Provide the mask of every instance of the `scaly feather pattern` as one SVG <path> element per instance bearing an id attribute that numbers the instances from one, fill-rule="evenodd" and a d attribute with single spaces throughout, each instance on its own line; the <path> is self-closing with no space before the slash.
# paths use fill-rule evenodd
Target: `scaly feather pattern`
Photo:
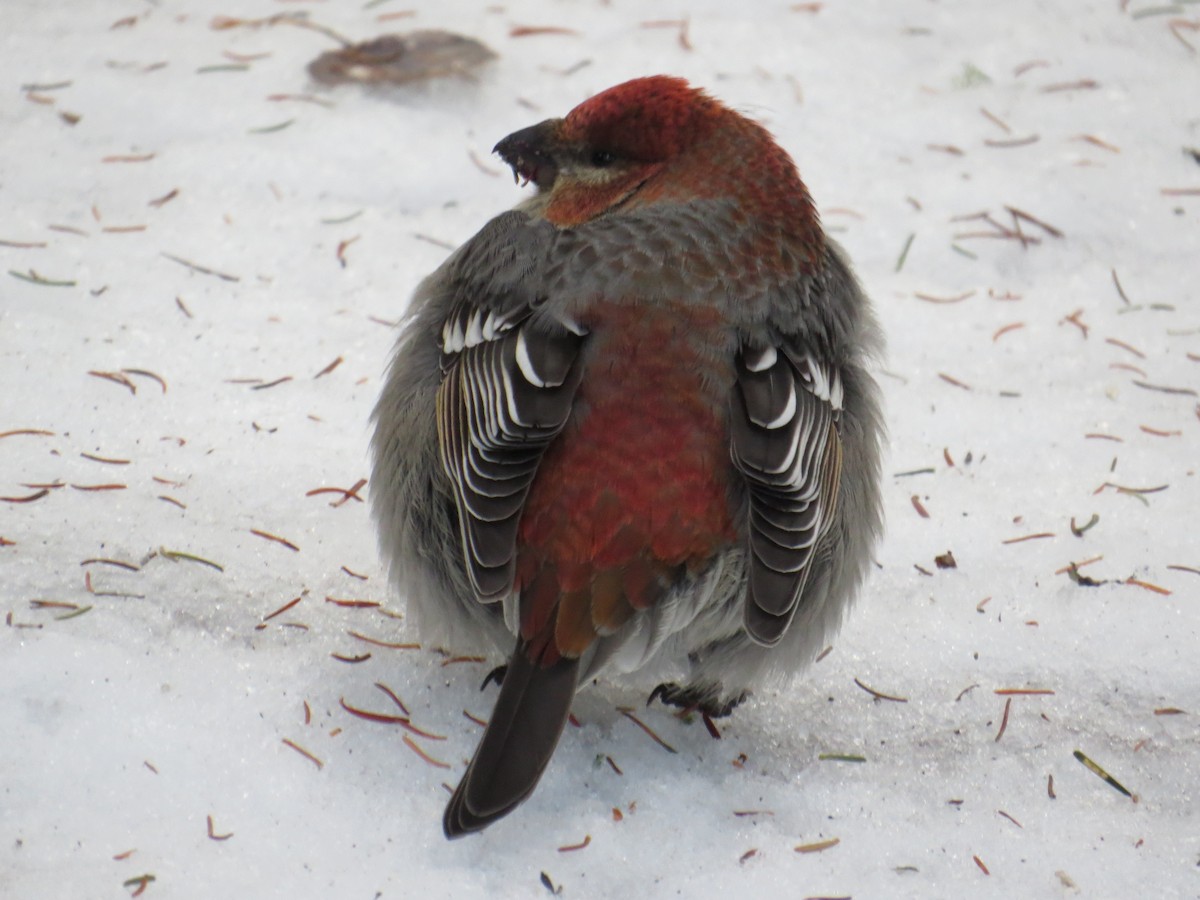
<path id="1" fill-rule="evenodd" d="M 527 494 L 546 448 L 565 425 L 581 372 L 576 360 L 583 335 L 563 327 L 551 330 L 529 319 L 530 309 L 502 312 L 462 303 L 451 311 L 442 328 L 442 383 L 436 399 L 442 462 L 454 486 L 469 577 L 476 594 L 483 602 L 501 599 L 511 590 L 515 568 L 515 537 Z"/>
<path id="2" fill-rule="evenodd" d="M 809 355 L 801 356 L 770 346 L 757 350 L 745 349 L 738 355 L 737 382 L 730 425 L 733 462 L 749 484 L 749 555 L 745 627 L 752 638 L 768 646 L 777 643 L 790 623 L 810 570 L 812 557 L 836 507 L 841 464 L 841 443 L 836 427 L 843 396 L 839 373 Z"/>

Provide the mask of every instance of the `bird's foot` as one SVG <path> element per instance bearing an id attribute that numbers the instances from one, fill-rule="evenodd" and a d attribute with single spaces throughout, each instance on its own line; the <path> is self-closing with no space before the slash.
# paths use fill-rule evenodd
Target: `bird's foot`
<path id="1" fill-rule="evenodd" d="M 483 691 L 493 682 L 498 686 L 502 685 L 508 668 L 507 664 L 502 664 L 489 671 L 480 686 L 480 690 Z"/>
<path id="2" fill-rule="evenodd" d="M 722 703 L 719 699 L 718 685 L 680 685 L 673 683 L 664 683 L 657 686 L 651 693 L 647 700 L 647 707 L 657 699 L 665 704 L 678 707 L 686 712 L 697 711 L 710 718 L 720 718 L 728 716 L 736 706 L 746 699 L 748 692 L 743 692 Z"/>

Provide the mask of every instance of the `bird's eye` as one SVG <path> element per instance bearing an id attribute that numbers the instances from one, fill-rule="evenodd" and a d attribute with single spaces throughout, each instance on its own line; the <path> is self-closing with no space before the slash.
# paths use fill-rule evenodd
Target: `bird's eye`
<path id="1" fill-rule="evenodd" d="M 597 150 L 592 153 L 590 162 L 592 166 L 599 168 L 603 168 L 612 164 L 615 160 L 615 156 L 610 152 L 603 150 Z"/>

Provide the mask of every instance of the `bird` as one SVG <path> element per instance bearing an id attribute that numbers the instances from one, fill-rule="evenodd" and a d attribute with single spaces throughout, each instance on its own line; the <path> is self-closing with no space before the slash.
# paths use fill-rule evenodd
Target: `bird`
<path id="1" fill-rule="evenodd" d="M 677 76 L 657 75 L 626 81 L 592 96 L 565 115 L 513 132 L 494 148 L 531 196 L 492 219 L 417 286 L 373 413 L 371 500 L 382 557 L 421 637 L 444 646 L 494 648 L 508 654 L 492 716 L 442 818 L 447 839 L 478 832 L 510 813 L 533 793 L 559 741 L 577 691 L 600 676 L 676 674 L 656 687 L 649 699 L 714 716 L 726 715 L 752 691 L 787 682 L 811 662 L 859 592 L 883 527 L 879 483 L 884 421 L 874 376 L 883 341 L 873 310 L 843 250 L 827 236 L 794 162 L 765 127 Z"/>

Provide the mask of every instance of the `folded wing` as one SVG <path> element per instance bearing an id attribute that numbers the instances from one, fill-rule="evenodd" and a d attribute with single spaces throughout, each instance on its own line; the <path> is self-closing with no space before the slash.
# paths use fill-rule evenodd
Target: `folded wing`
<path id="1" fill-rule="evenodd" d="M 764 645 L 775 645 L 787 630 L 805 588 L 820 541 L 827 530 L 836 507 L 841 465 L 841 442 L 837 431 L 842 401 L 842 383 L 835 368 L 794 346 L 742 346 L 738 355 L 731 407 L 731 453 L 734 464 L 745 480 L 749 498 L 748 581 L 744 615 L 745 628 L 753 640 Z"/>

